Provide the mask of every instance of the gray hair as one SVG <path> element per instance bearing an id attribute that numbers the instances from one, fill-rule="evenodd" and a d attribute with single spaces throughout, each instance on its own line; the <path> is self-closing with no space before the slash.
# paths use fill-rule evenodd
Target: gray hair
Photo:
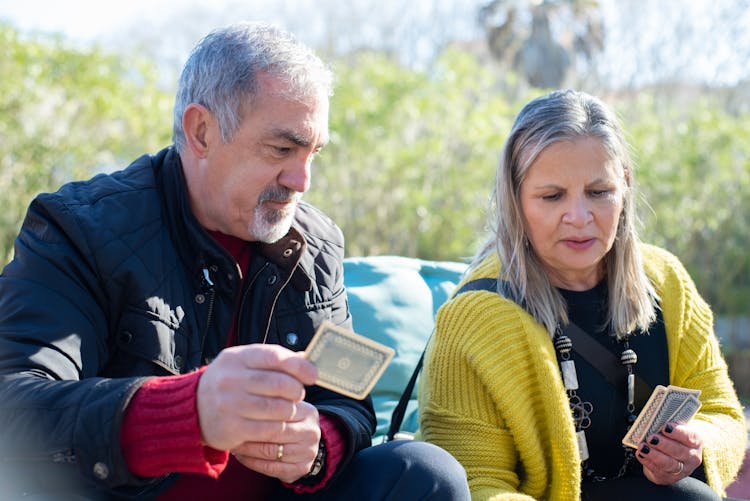
<path id="1" fill-rule="evenodd" d="M 553 335 L 557 326 L 569 323 L 565 301 L 557 289 L 552 286 L 540 260 L 529 245 L 520 200 L 521 186 L 529 168 L 543 150 L 553 143 L 587 137 L 599 139 L 610 158 L 622 167 L 626 185 L 623 191 L 623 205 L 613 246 L 604 259 L 605 269 L 608 280 L 608 309 L 606 321 L 615 335 L 623 336 L 637 328 L 645 330 L 655 320 L 656 293 L 643 268 L 637 233 L 633 189 L 634 185 L 633 166 L 623 132 L 615 115 L 602 101 L 585 93 L 568 90 L 559 90 L 533 100 L 524 106 L 516 118 L 503 149 L 497 171 L 491 206 L 491 234 L 474 258 L 471 268 L 475 267 L 490 254 L 497 252 L 501 264 L 499 292 L 520 304 Z"/>
<path id="2" fill-rule="evenodd" d="M 178 151 L 182 151 L 185 141 L 182 119 L 185 109 L 192 103 L 198 103 L 206 107 L 217 118 L 223 142 L 229 143 L 242 122 L 244 107 L 256 97 L 258 77 L 261 73 L 270 74 L 288 83 L 287 98 L 301 100 L 322 95 L 332 96 L 332 74 L 329 68 L 307 47 L 298 42 L 293 35 L 271 25 L 247 23 L 240 23 L 213 31 L 198 43 L 187 60 L 179 80 L 174 109 L 173 140 Z"/>

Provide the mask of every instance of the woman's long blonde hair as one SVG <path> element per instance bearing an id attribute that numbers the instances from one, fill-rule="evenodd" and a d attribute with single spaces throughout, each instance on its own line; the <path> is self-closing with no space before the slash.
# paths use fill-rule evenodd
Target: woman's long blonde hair
<path id="1" fill-rule="evenodd" d="M 626 186 L 623 192 L 623 206 L 613 247 L 603 259 L 608 286 L 608 308 L 606 321 L 614 335 L 623 336 L 636 329 L 646 330 L 655 319 L 656 294 L 644 271 L 636 228 L 633 188 L 633 168 L 624 135 L 614 113 L 600 100 L 583 92 L 560 90 L 532 100 L 518 114 L 503 149 L 497 171 L 491 206 L 490 236 L 475 256 L 470 269 L 475 267 L 492 253 L 497 252 L 501 265 L 498 292 L 520 304 L 553 335 L 557 326 L 568 324 L 567 306 L 560 293 L 551 283 L 538 257 L 529 244 L 526 232 L 520 200 L 521 185 L 529 168 L 541 151 L 553 143 L 587 137 L 598 138 L 613 161 L 623 168 Z"/>

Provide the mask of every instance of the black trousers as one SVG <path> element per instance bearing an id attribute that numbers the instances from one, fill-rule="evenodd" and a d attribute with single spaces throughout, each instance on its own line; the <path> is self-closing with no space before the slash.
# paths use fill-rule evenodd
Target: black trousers
<path id="1" fill-rule="evenodd" d="M 396 441 L 374 446 L 358 452 L 333 483 L 317 493 L 309 494 L 296 494 L 290 489 L 280 486 L 270 498 L 274 501 L 352 500 L 359 501 L 415 501 L 422 500 L 445 501 L 466 501 L 470 499 L 465 470 L 451 455 L 434 445 L 419 441 Z M 113 499 L 104 495 L 92 497 L 59 491 L 52 494 L 35 494 L 7 499 L 27 501 L 96 501 Z"/>
<path id="2" fill-rule="evenodd" d="M 698 479 L 691 477 L 687 477 L 669 486 L 662 486 L 654 484 L 642 475 L 630 475 L 620 478 L 597 483 L 585 482 L 582 486 L 582 501 L 612 501 L 622 499 L 635 499 L 639 501 L 719 501 L 723 500 L 707 484 Z"/>
<path id="3" fill-rule="evenodd" d="M 422 500 L 445 501 L 466 501 L 470 499 L 465 470 L 451 455 L 437 446 L 422 441 L 400 440 L 371 447 L 358 452 L 333 484 L 318 493 L 299 495 L 285 489 L 274 496 L 274 500 L 295 501 L 343 500 L 372 501 L 388 500 L 393 501 L 417 501 Z"/>

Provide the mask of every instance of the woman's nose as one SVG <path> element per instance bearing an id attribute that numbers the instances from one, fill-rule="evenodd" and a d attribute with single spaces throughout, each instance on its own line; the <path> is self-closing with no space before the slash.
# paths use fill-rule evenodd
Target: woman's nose
<path id="1" fill-rule="evenodd" d="M 563 222 L 576 226 L 583 226 L 589 223 L 594 218 L 591 210 L 590 203 L 583 197 L 577 197 L 571 200 L 570 204 L 565 208 L 565 212 L 563 215 Z"/>

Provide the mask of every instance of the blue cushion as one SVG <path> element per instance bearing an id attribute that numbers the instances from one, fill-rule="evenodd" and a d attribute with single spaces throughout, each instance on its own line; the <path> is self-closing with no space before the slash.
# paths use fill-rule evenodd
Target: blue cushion
<path id="1" fill-rule="evenodd" d="M 344 277 L 354 329 L 358 333 L 394 348 L 396 352 L 393 359 L 372 392 L 377 419 L 377 429 L 373 442 L 378 443 L 389 427 L 391 415 L 433 330 L 435 313 L 451 293 L 466 267 L 464 263 L 431 261 L 395 256 L 370 256 L 344 259 Z M 414 432 L 418 427 L 416 409 L 416 387 L 401 429 Z"/>

